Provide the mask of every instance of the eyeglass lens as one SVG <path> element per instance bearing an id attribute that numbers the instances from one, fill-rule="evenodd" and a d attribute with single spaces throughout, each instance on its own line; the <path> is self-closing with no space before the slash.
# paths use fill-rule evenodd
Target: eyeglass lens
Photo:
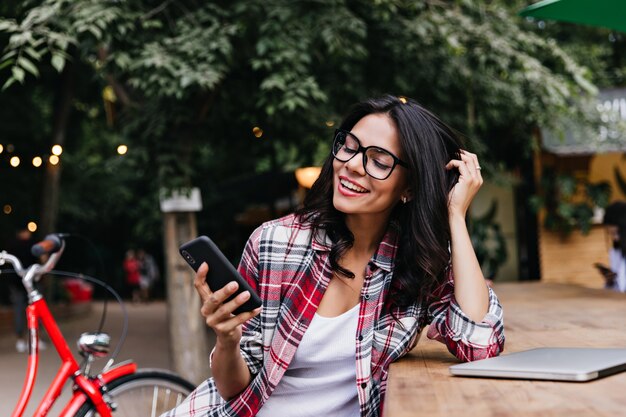
<path id="1" fill-rule="evenodd" d="M 391 173 L 395 164 L 395 159 L 389 152 L 381 148 L 373 147 L 369 147 L 365 150 L 364 157 L 364 168 L 367 173 L 374 178 L 379 179 L 386 179 Z M 336 136 L 333 147 L 333 154 L 338 161 L 346 162 L 353 158 L 355 155 L 363 150 L 358 140 L 347 132 L 339 131 Z"/>

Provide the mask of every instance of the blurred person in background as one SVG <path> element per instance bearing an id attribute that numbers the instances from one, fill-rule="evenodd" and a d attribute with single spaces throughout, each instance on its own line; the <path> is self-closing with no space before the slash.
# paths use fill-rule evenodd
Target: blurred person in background
<path id="1" fill-rule="evenodd" d="M 14 330 L 16 338 L 16 343 L 15 347 L 18 352 L 23 353 L 28 350 L 28 343 L 26 339 L 26 308 L 28 304 L 28 299 L 26 291 L 22 283 L 21 277 L 14 273 L 8 273 L 9 289 L 10 298 L 13 310 Z M 32 234 L 28 229 L 24 228 L 16 231 L 15 239 L 12 245 L 7 248 L 7 252 L 16 256 L 25 268 L 38 261 L 32 254 L 31 251 L 32 244 L 36 243 L 33 239 Z"/>
<path id="2" fill-rule="evenodd" d="M 137 259 L 139 263 L 139 268 L 140 278 L 139 282 L 141 301 L 148 302 L 151 298 L 151 291 L 154 285 L 159 278 L 160 274 L 158 267 L 152 255 L 141 249 L 137 251 Z"/>
<path id="3" fill-rule="evenodd" d="M 617 201 L 606 207 L 603 222 L 606 231 L 608 235 L 610 244 L 609 251 L 609 266 L 603 265 L 597 262 L 595 265 L 605 279 L 605 288 L 621 292 L 626 292 L 626 202 Z"/>
<path id="4" fill-rule="evenodd" d="M 140 263 L 134 250 L 128 249 L 123 262 L 123 269 L 125 273 L 125 280 L 127 288 L 134 303 L 137 303 L 141 301 L 140 277 Z"/>

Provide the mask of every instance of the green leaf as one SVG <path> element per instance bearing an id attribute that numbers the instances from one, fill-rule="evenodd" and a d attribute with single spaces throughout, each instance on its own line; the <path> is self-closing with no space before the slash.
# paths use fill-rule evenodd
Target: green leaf
<path id="1" fill-rule="evenodd" d="M 18 58 L 16 65 L 18 65 L 36 77 L 39 77 L 39 72 L 35 65 L 32 62 L 23 56 Z"/>
<path id="2" fill-rule="evenodd" d="M 24 50 L 30 57 L 37 61 L 39 61 L 41 58 L 41 54 L 38 52 L 32 47 L 26 47 Z"/>
<path id="3" fill-rule="evenodd" d="M 103 34 L 102 32 L 97 26 L 93 25 L 94 26 L 90 26 L 87 28 L 90 33 L 97 39 L 99 40 L 101 39 Z"/>
<path id="4" fill-rule="evenodd" d="M 1 62 L 0 63 L 0 70 L 9 66 L 13 64 L 14 62 L 14 60 L 10 59 L 8 59 Z"/>
<path id="5" fill-rule="evenodd" d="M 60 54 L 53 53 L 51 60 L 51 63 L 54 68 L 60 73 L 63 69 L 65 64 L 65 58 Z"/>
<path id="6" fill-rule="evenodd" d="M 13 66 L 12 69 L 12 75 L 15 80 L 21 83 L 23 83 L 25 75 L 25 71 L 21 68 L 17 66 Z"/>
<path id="7" fill-rule="evenodd" d="M 4 55 L 0 58 L 0 61 L 3 61 L 16 55 L 17 53 L 17 51 L 13 49 L 14 50 L 10 50 Z"/>
<path id="8" fill-rule="evenodd" d="M 2 88 L 2 91 L 6 90 L 8 88 L 15 82 L 15 78 L 11 77 L 5 83 Z"/>
<path id="9" fill-rule="evenodd" d="M 15 31 L 18 27 L 14 20 L 10 20 L 0 19 L 0 31 L 4 31 L 8 32 Z"/>

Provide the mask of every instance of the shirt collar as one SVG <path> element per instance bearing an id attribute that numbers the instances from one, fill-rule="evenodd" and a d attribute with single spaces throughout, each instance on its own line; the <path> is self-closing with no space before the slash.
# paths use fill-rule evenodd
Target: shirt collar
<path id="1" fill-rule="evenodd" d="M 333 242 L 324 229 L 319 229 L 313 233 L 313 236 L 311 245 L 313 250 L 320 251 L 330 251 L 332 247 Z"/>
<path id="2" fill-rule="evenodd" d="M 392 224 L 390 224 L 373 257 L 372 262 L 378 267 L 390 273 L 393 269 L 395 258 L 399 241 L 399 230 Z"/>

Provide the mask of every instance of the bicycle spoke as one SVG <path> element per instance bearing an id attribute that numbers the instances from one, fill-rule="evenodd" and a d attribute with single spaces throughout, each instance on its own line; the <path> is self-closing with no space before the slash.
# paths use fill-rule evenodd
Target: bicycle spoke
<path id="1" fill-rule="evenodd" d="M 152 406 L 152 410 L 151 417 L 156 417 L 156 410 L 158 394 L 158 390 L 159 390 L 157 386 L 155 386 L 154 389 L 153 393 Z"/>

